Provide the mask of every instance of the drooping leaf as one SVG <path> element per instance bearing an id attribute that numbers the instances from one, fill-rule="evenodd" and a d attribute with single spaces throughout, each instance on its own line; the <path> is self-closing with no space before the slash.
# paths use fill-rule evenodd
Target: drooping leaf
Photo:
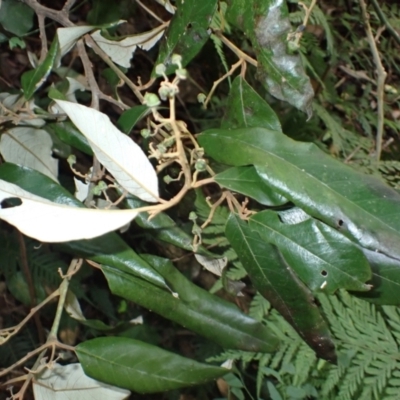
<path id="1" fill-rule="evenodd" d="M 52 141 L 50 136 L 44 129 L 36 129 L 32 127 L 16 127 L 4 132 L 1 136 L 0 145 L 0 152 L 5 161 L 34 169 L 57 181 L 58 171 L 58 160 L 52 157 Z"/>
<path id="2" fill-rule="evenodd" d="M 22 189 L 18 186 L 0 179 L 0 218 L 14 226 L 26 235 L 41 241 L 54 243 L 82 239 L 88 239 L 99 236 L 117 229 L 131 221 L 138 214 L 133 210 L 107 210 L 72 207 L 55 203 L 26 191 Z M 15 200 L 14 205 L 7 202 L 13 202 Z"/>
<path id="3" fill-rule="evenodd" d="M 233 166 L 255 165 L 260 177 L 280 194 L 284 196 L 312 216 L 316 217 L 367 249 L 380 252 L 400 261 L 400 213 L 398 212 L 400 204 L 400 194 L 375 178 L 358 172 L 329 156 L 312 143 L 297 142 L 280 133 L 260 128 L 232 130 L 209 130 L 199 136 L 199 142 L 205 149 L 207 154 L 220 162 Z"/>
<path id="4" fill-rule="evenodd" d="M 35 92 L 46 80 L 53 68 L 59 51 L 59 44 L 57 39 L 55 38 L 43 62 L 38 67 L 33 70 L 30 70 L 24 73 L 21 78 L 21 83 L 24 93 L 25 98 L 28 100 L 32 97 Z"/>
<path id="5" fill-rule="evenodd" d="M 155 171 L 152 165 L 140 147 L 131 139 L 116 128 L 111 122 L 108 116 L 94 109 L 81 105 L 56 99 L 56 102 L 67 114 L 72 121 L 88 140 L 97 158 L 107 169 L 124 189 L 145 201 L 152 202 L 156 202 L 158 198 L 158 179 Z"/>
<path id="6" fill-rule="evenodd" d="M 45 368 L 42 374 L 36 378 L 33 384 L 33 388 L 35 399 L 62 400 L 77 398 L 81 400 L 99 399 L 118 400 L 122 400 L 127 399 L 130 394 L 128 390 L 122 389 L 118 387 L 114 387 L 95 380 L 85 375 L 83 370 L 81 364 L 74 363 L 66 365 L 55 364 L 50 368 Z"/>
<path id="7" fill-rule="evenodd" d="M 133 276 L 116 269 L 104 265 L 102 268 L 112 292 L 157 313 L 162 316 L 180 324 L 193 331 L 217 343 L 222 347 L 238 349 L 249 351 L 270 352 L 275 350 L 278 345 L 278 341 L 274 334 L 267 328 L 241 312 L 236 306 L 220 298 L 213 295 L 190 282 L 176 269 L 170 261 L 153 256 L 149 256 L 145 259 L 164 278 L 175 294 L 159 288 Z"/>
<path id="8" fill-rule="evenodd" d="M 335 351 L 328 327 L 315 302 L 311 292 L 299 279 L 291 267 L 275 247 L 262 240 L 258 233 L 251 230 L 247 224 L 231 213 L 226 226 L 226 236 L 237 254 L 257 290 L 271 303 L 294 328 L 319 357 L 333 361 L 336 359 Z"/>
<path id="9" fill-rule="evenodd" d="M 229 94 L 225 114 L 221 122 L 221 128 L 228 129 L 256 127 L 262 127 L 277 131 L 281 131 L 281 126 L 278 117 L 268 104 L 241 76 L 237 76 L 233 82 Z"/>
<path id="10" fill-rule="evenodd" d="M 256 54 L 258 63 L 258 79 L 272 95 L 279 99 L 286 101 L 310 115 L 312 111 L 312 102 L 314 94 L 310 81 L 303 68 L 300 56 L 295 54 L 290 54 L 288 50 L 288 36 L 292 29 L 290 24 L 286 1 L 280 0 L 230 0 L 227 15 L 229 22 L 243 30 L 252 43 L 252 47 Z"/>
<path id="11" fill-rule="evenodd" d="M 102 264 L 106 264 L 131 274 L 138 276 L 154 285 L 168 289 L 164 279 L 149 265 L 141 258 L 115 233 L 108 233 L 108 234 L 89 240 L 72 241 L 58 245 L 65 251 L 73 253 L 75 256 L 80 255 Z M 0 178 L 8 182 L 15 184 L 29 192 L 37 195 L 54 202 L 74 207 L 83 207 L 83 204 L 77 200 L 74 196 L 61 186 L 39 172 L 8 163 L 0 164 Z"/>
<path id="12" fill-rule="evenodd" d="M 137 47 L 141 48 L 145 50 L 150 50 L 162 37 L 167 24 L 164 23 L 155 28 L 150 31 L 128 36 L 120 40 L 110 40 L 102 36 L 100 30 L 95 31 L 91 36 L 99 46 L 113 61 L 115 63 L 125 68 L 129 68 L 131 65 L 130 61 Z"/>
<path id="13" fill-rule="evenodd" d="M 236 192 L 243 194 L 252 198 L 261 204 L 268 206 L 281 206 L 289 201 L 279 194 L 262 180 L 253 166 L 244 166 L 242 167 L 232 167 L 218 174 L 214 177 L 215 181 L 222 186 Z"/>
<path id="14" fill-rule="evenodd" d="M 117 123 L 123 132 L 127 134 L 132 130 L 136 123 L 146 116 L 151 110 L 145 105 L 139 105 L 134 107 L 133 107 L 128 110 L 124 111 L 119 118 Z"/>
<path id="15" fill-rule="evenodd" d="M 341 288 L 358 291 L 368 291 L 370 287 L 364 283 L 371 278 L 371 270 L 368 262 L 359 248 L 347 238 L 332 228 L 323 223 L 312 218 L 297 224 L 285 224 L 280 221 L 278 214 L 272 211 L 262 211 L 249 218 L 250 228 L 258 232 L 265 241 L 278 247 L 287 262 L 303 282 L 313 291 L 320 290 L 330 294 Z"/>
<path id="16" fill-rule="evenodd" d="M 205 0 L 201 1 L 195 0 L 178 0 L 176 3 L 177 9 L 161 43 L 158 57 L 155 66 L 159 64 L 163 64 L 167 66 L 166 74 L 170 74 L 178 67 L 171 64 L 171 55 L 177 54 L 182 56 L 182 66 L 186 66 L 197 54 L 201 49 L 208 39 L 210 35 L 209 27 L 217 5 L 217 0 Z"/>
<path id="17" fill-rule="evenodd" d="M 227 373 L 227 369 L 198 362 L 167 351 L 147 343 L 132 339 L 120 337 L 102 337 L 83 342 L 76 347 L 76 352 L 86 374 L 98 380 L 114 385 L 132 390 L 139 393 L 155 393 L 201 384 L 217 378 Z"/>

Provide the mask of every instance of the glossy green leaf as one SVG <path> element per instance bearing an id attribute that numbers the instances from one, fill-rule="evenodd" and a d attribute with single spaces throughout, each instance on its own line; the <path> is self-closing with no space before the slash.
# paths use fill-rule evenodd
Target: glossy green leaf
<path id="1" fill-rule="evenodd" d="M 221 128 L 226 128 L 230 129 L 252 127 L 262 127 L 273 130 L 281 131 L 281 126 L 278 118 L 274 111 L 262 97 L 239 75 L 233 82 L 228 97 L 225 115 L 221 122 Z"/>
<path id="2" fill-rule="evenodd" d="M 260 128 L 249 129 L 225 130 L 214 129 L 207 131 L 199 136 L 199 142 L 205 149 L 207 154 L 222 163 L 237 166 L 253 164 L 263 180 L 280 194 L 284 196 L 312 216 L 335 228 L 355 242 L 368 249 L 379 252 L 400 260 L 400 194 L 375 178 L 358 172 L 329 156 L 312 143 L 297 142 L 280 133 Z"/>
<path id="3" fill-rule="evenodd" d="M 69 121 L 64 122 L 52 123 L 46 125 L 45 128 L 47 130 L 51 133 L 54 133 L 60 140 L 69 145 L 89 155 L 93 155 L 93 152 L 87 140 L 75 126 Z"/>
<path id="4" fill-rule="evenodd" d="M 46 80 L 48 76 L 52 70 L 59 50 L 59 43 L 57 38 L 55 37 L 49 50 L 43 62 L 38 67 L 33 70 L 30 70 L 24 73 L 21 78 L 21 85 L 23 89 L 25 98 L 28 100 L 32 97 L 34 93 Z"/>
<path id="5" fill-rule="evenodd" d="M 119 118 L 117 124 L 122 131 L 127 134 L 131 131 L 136 124 L 150 112 L 150 110 L 147 106 L 143 105 L 139 105 L 131 108 L 123 112 Z"/>
<path id="6" fill-rule="evenodd" d="M 163 64 L 167 66 L 166 74 L 170 74 L 178 67 L 171 64 L 171 55 L 176 54 L 182 56 L 182 66 L 186 66 L 197 54 L 201 49 L 209 38 L 210 34 L 209 28 L 212 18 L 217 6 L 217 0 L 178 0 L 176 3 L 177 9 L 167 30 L 161 43 L 159 54 L 155 66 L 159 64 Z"/>
<path id="7" fill-rule="evenodd" d="M 25 4 L 21 2 L 14 0 L 3 0 L 0 3 L 1 10 L 0 11 L 0 23 L 4 29 L 16 35 L 21 36 L 25 35 L 31 30 L 33 26 L 33 22 L 34 12 L 32 8 Z"/>
<path id="8" fill-rule="evenodd" d="M 221 173 L 217 174 L 214 178 L 217 183 L 224 187 L 252 198 L 261 204 L 268 206 L 281 206 L 289 201 L 272 189 L 262 180 L 253 166 L 244 166 L 242 167 L 233 167 L 226 170 Z"/>
<path id="9" fill-rule="evenodd" d="M 364 283 L 371 278 L 371 270 L 368 262 L 359 248 L 347 238 L 329 226 L 312 218 L 296 224 L 285 224 L 280 221 L 278 214 L 272 211 L 264 211 L 256 214 L 249 219 L 250 228 L 258 232 L 263 240 L 278 247 L 287 262 L 303 282 L 313 291 L 320 290 L 330 294 L 341 288 L 358 291 L 368 291 L 370 287 Z"/>
<path id="10" fill-rule="evenodd" d="M 164 259 L 153 256 L 149 256 L 146 261 L 151 262 L 152 267 L 164 278 L 175 294 L 161 289 L 141 279 L 117 269 L 104 265 L 102 269 L 113 293 L 132 301 L 201 335 L 217 343 L 224 348 L 230 348 L 248 351 L 265 352 L 272 352 L 278 347 L 278 341 L 274 334 L 265 326 L 244 314 L 234 305 L 205 291 L 188 280 L 177 270 L 169 260 Z"/>
<path id="11" fill-rule="evenodd" d="M 372 272 L 372 279 L 367 283 L 371 284 L 372 288 L 369 292 L 353 292 L 354 295 L 374 303 L 382 305 L 400 305 L 400 261 L 388 257 L 381 253 L 363 249 L 364 255 L 368 259 Z"/>
<path id="12" fill-rule="evenodd" d="M 186 358 L 141 341 L 119 337 L 102 337 L 83 342 L 76 347 L 76 352 L 84 370 L 87 375 L 100 381 L 140 393 L 154 393 L 201 384 L 224 375 L 229 371 L 225 368 L 209 365 Z"/>
<path id="13" fill-rule="evenodd" d="M 269 244 L 262 240 L 258 233 L 250 229 L 249 225 L 231 213 L 226 226 L 226 236 L 234 249 L 247 272 L 253 284 L 257 289 L 282 315 L 294 328 L 315 352 L 319 357 L 333 361 L 336 357 L 334 347 L 328 327 L 315 302 L 311 292 L 298 278 L 291 267 L 280 253 L 275 246 Z"/>
<path id="14" fill-rule="evenodd" d="M 129 247 L 116 233 L 108 233 L 108 234 L 89 240 L 72 241 L 58 245 L 62 250 L 90 259 L 99 263 L 111 265 L 128 273 L 133 274 L 147 280 L 153 284 L 167 289 L 164 279 Z M 83 204 L 73 197 L 67 190 L 44 175 L 36 171 L 9 163 L 0 164 L 0 178 L 8 182 L 13 183 L 25 190 L 54 202 L 72 206 L 83 207 Z"/>
<path id="15" fill-rule="evenodd" d="M 145 212 L 142 213 L 139 213 L 135 220 L 138 225 L 143 228 L 151 231 L 151 234 L 157 239 L 172 244 L 177 247 L 193 252 L 192 242 L 194 238 L 178 226 L 175 221 L 164 212 L 159 213 L 149 220 L 149 214 Z M 149 204 L 131 196 L 127 196 L 124 203 L 131 209 L 142 207 Z M 211 256 L 214 255 L 202 246 L 198 246 L 197 253 Z"/>
<path id="16" fill-rule="evenodd" d="M 277 98 L 286 101 L 310 115 L 312 111 L 312 102 L 314 94 L 310 81 L 303 68 L 300 56 L 296 54 L 291 54 L 288 50 L 289 43 L 288 36 L 293 29 L 290 24 L 286 1 L 268 0 L 231 0 L 227 13 L 227 17 L 230 22 L 242 29 L 251 42 L 258 61 L 258 66 L 257 70 L 258 78 L 268 91 Z"/>

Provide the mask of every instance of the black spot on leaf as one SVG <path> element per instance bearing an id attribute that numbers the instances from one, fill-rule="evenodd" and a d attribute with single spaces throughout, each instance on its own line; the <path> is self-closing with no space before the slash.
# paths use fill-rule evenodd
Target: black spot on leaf
<path id="1" fill-rule="evenodd" d="M 15 197 L 11 197 L 9 198 L 3 199 L 0 204 L 0 208 L 3 209 L 10 208 L 14 207 L 19 206 L 22 204 L 22 200 L 19 198 Z"/>

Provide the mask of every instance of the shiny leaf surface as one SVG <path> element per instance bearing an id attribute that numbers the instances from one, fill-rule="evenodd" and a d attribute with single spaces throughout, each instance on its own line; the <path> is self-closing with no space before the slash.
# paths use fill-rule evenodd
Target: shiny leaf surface
<path id="1" fill-rule="evenodd" d="M 207 131 L 199 136 L 199 142 L 205 149 L 207 154 L 222 163 L 237 166 L 253 164 L 264 181 L 282 195 L 311 215 L 331 226 L 365 248 L 383 253 L 400 261 L 400 213 L 398 212 L 400 204 L 400 195 L 388 186 L 373 177 L 362 174 L 329 156 L 313 144 L 297 142 L 280 133 L 260 128 L 249 129 L 225 130 L 216 129 Z"/>
<path id="2" fill-rule="evenodd" d="M 155 393 L 204 383 L 226 374 L 229 371 L 225 368 L 200 363 L 138 340 L 120 337 L 101 337 L 84 342 L 75 347 L 78 357 L 86 374 L 95 379 L 140 393 Z"/>
<path id="3" fill-rule="evenodd" d="M 336 357 L 334 347 L 328 327 L 315 302 L 311 292 L 299 279 L 291 267 L 279 252 L 276 247 L 267 243 L 241 219 L 231 213 L 226 226 L 226 236 L 239 257 L 253 284 L 262 295 L 272 304 L 303 338 L 319 357 L 333 361 Z"/>
<path id="4" fill-rule="evenodd" d="M 159 288 L 131 275 L 127 274 L 120 270 L 104 265 L 102 268 L 112 292 L 134 302 L 199 334 L 217 343 L 224 348 L 242 349 L 246 351 L 269 352 L 274 351 L 278 345 L 278 341 L 274 334 L 261 324 L 244 314 L 234 305 L 220 298 L 213 295 L 190 282 L 176 269 L 170 261 L 154 256 L 149 256 L 146 260 L 166 281 L 175 294 Z"/>
<path id="5" fill-rule="evenodd" d="M 370 287 L 364 283 L 371 277 L 371 271 L 367 260 L 360 249 L 352 242 L 337 231 L 323 223 L 312 218 L 297 224 L 285 224 L 280 221 L 278 214 L 272 211 L 264 211 L 256 214 L 249 220 L 250 228 L 258 232 L 266 242 L 277 246 L 287 262 L 303 282 L 313 291 L 321 290 L 331 294 L 341 288 L 358 291 L 367 291 Z"/>

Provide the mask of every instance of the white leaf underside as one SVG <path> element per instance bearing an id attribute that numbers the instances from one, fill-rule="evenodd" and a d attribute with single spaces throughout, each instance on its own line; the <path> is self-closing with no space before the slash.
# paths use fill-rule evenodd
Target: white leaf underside
<path id="1" fill-rule="evenodd" d="M 4 132 L 0 141 L 0 152 L 5 161 L 13 163 L 24 167 L 28 167 L 36 170 L 49 177 L 57 182 L 58 168 L 58 161 L 52 157 L 52 141 L 50 135 L 44 130 L 26 127 L 17 127 Z"/>
<path id="2" fill-rule="evenodd" d="M 99 30 L 95 32 L 91 35 L 92 37 L 103 51 L 117 64 L 126 68 L 130 67 L 130 61 L 137 47 L 139 47 L 145 50 L 150 50 L 163 36 L 165 28 L 164 24 L 150 31 L 135 35 L 132 35 L 118 41 L 109 40 L 101 35 Z"/>
<path id="3" fill-rule="evenodd" d="M 8 208 L 0 208 L 0 219 L 4 220 L 17 228 L 26 235 L 44 242 L 63 242 L 67 241 L 93 238 L 115 230 L 123 226 L 132 220 L 138 214 L 133 210 L 103 210 L 73 207 L 68 206 L 55 203 L 26 191 L 15 185 L 0 179 L 0 202 L 6 199 L 19 198 L 23 204 Z"/>
<path id="4" fill-rule="evenodd" d="M 88 140 L 97 158 L 100 162 L 114 177 L 121 186 L 129 193 L 134 195 L 147 202 L 157 202 L 159 197 L 158 190 L 158 177 L 152 165 L 143 151 L 135 142 L 116 128 L 111 122 L 107 115 L 86 106 L 59 100 L 55 101 L 64 111 L 75 125 Z"/>
<path id="5" fill-rule="evenodd" d="M 81 364 L 76 363 L 63 366 L 59 364 L 54 364 L 51 368 L 47 369 L 36 379 L 33 386 L 35 400 L 67 400 L 71 399 L 88 400 L 98 399 L 117 400 L 121 400 L 125 399 L 130 395 L 130 391 L 109 385 L 98 381 L 86 376 L 82 368 Z"/>

